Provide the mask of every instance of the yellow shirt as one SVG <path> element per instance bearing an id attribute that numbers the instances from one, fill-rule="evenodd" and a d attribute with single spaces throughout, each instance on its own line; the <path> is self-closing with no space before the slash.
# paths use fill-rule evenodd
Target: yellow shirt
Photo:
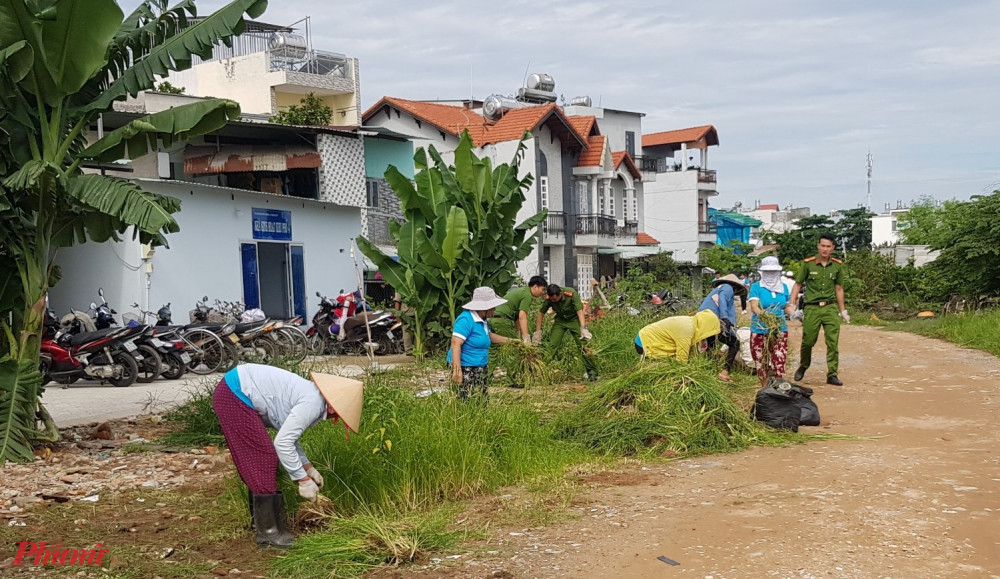
<path id="1" fill-rule="evenodd" d="M 684 362 L 688 360 L 692 346 L 707 338 L 720 333 L 720 320 L 712 311 L 700 311 L 695 316 L 679 316 L 669 317 L 646 326 L 639 331 L 638 336 L 643 348 L 645 355 L 651 358 L 662 358 L 675 356 L 678 361 Z"/>

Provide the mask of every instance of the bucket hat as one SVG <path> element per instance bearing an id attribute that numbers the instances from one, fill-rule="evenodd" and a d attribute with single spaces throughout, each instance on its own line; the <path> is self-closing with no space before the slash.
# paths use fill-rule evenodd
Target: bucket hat
<path id="1" fill-rule="evenodd" d="M 492 309 L 508 302 L 503 298 L 499 297 L 491 287 L 479 287 L 474 290 L 473 297 L 471 301 L 461 307 L 466 310 L 481 311 Z"/>
<path id="2" fill-rule="evenodd" d="M 759 271 L 763 272 L 766 271 L 783 271 L 779 261 L 777 257 L 772 256 L 768 256 L 763 258 L 759 267 Z"/>

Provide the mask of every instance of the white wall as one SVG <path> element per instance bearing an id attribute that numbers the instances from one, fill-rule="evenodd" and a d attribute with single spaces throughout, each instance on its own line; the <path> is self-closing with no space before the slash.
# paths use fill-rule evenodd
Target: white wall
<path id="1" fill-rule="evenodd" d="M 440 130 L 429 123 L 421 121 L 419 128 L 416 119 L 405 111 L 399 111 L 388 104 L 387 110 L 385 107 L 367 121 L 365 126 L 374 126 L 381 127 L 397 133 L 409 136 L 414 144 L 414 149 L 427 146 L 433 144 L 439 152 L 452 151 L 458 146 L 459 138 L 446 133 L 442 136 Z"/>
<path id="2" fill-rule="evenodd" d="M 524 156 L 519 166 L 518 178 L 522 178 L 530 173 L 536 177 L 532 186 L 525 194 L 525 200 L 517 216 L 517 223 L 519 224 L 540 211 L 537 193 L 538 180 L 535 174 L 536 162 L 536 154 L 533 140 L 528 140 Z M 518 145 L 518 141 L 508 141 L 492 145 L 488 145 L 475 151 L 479 157 L 489 157 L 494 167 L 503 163 L 508 163 L 513 159 Z M 517 272 L 525 280 L 540 273 L 541 269 L 539 248 L 541 241 L 540 236 L 531 253 L 523 260 L 517 264 Z M 550 199 L 552 194 L 551 163 L 550 158 Z"/>
<path id="3" fill-rule="evenodd" d="M 166 302 L 171 302 L 175 322 L 187 320 L 187 313 L 203 295 L 222 300 L 243 300 L 240 241 L 252 241 L 251 212 L 252 207 L 288 210 L 292 212 L 293 244 L 304 244 L 307 316 L 311 317 L 319 304 L 314 292 L 331 295 L 357 286 L 353 261 L 350 255 L 351 239 L 359 234 L 361 209 L 230 189 L 206 187 L 177 181 L 144 181 L 140 184 L 145 190 L 182 199 L 182 211 L 175 216 L 182 230 L 167 237 L 171 248 L 157 248 L 152 263 L 148 302 L 145 295 L 145 272 L 127 269 L 111 250 L 115 250 L 130 267 L 140 265 L 139 245 L 131 240 L 116 244 L 88 244 L 62 250 L 56 258 L 63 271 L 63 280 L 51 291 L 50 302 L 58 315 L 97 300 L 97 287 L 103 285 L 109 302 L 120 312 L 134 311 L 130 304 L 136 302 L 153 312 Z"/>
<path id="4" fill-rule="evenodd" d="M 873 247 L 878 247 L 884 245 L 896 245 L 901 239 L 901 237 L 895 228 L 897 221 L 897 215 L 892 214 L 886 215 L 878 215 L 871 218 L 872 228 L 872 243 Z"/>
<path id="5" fill-rule="evenodd" d="M 698 224 L 699 220 L 698 207 L 697 171 L 676 172 L 658 173 L 656 181 L 644 183 L 644 193 L 640 198 L 640 213 L 644 231 L 659 241 L 663 250 L 674 252 L 673 257 L 678 262 L 698 263 Z"/>
<path id="6" fill-rule="evenodd" d="M 187 94 L 207 97 L 228 98 L 240 103 L 242 112 L 246 114 L 272 114 L 271 87 L 284 81 L 284 73 L 279 71 L 271 72 L 268 54 L 264 51 L 221 61 L 214 61 L 200 64 L 187 70 L 170 74 L 166 79 L 175 87 L 184 87 Z"/>

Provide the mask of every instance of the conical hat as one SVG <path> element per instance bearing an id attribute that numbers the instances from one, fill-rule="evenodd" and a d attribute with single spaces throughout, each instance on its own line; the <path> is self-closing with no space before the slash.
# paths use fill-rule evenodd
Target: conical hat
<path id="1" fill-rule="evenodd" d="M 326 401 L 334 410 L 341 420 L 355 433 L 359 432 L 363 401 L 363 382 L 344 377 L 327 374 L 310 372 L 310 376 Z"/>
<path id="2" fill-rule="evenodd" d="M 741 295 L 745 295 L 749 292 L 747 286 L 734 274 L 729 274 L 713 281 L 713 287 L 716 287 L 721 284 L 725 283 L 733 287 L 734 291 L 737 296 Z"/>

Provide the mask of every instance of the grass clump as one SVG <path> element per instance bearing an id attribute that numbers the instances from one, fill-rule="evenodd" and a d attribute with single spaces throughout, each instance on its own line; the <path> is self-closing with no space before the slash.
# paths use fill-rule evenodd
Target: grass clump
<path id="1" fill-rule="evenodd" d="M 904 331 L 949 341 L 962 346 L 986 351 L 996 356 L 1000 356 L 1000 333 L 996 332 L 1000 324 L 1000 309 L 992 309 L 987 311 L 966 314 L 950 315 L 928 319 L 914 319 L 899 323 L 886 325 L 887 329 L 895 331 Z"/>
<path id="2" fill-rule="evenodd" d="M 491 365 L 505 370 L 510 381 L 528 388 L 549 385 L 552 381 L 552 372 L 544 360 L 544 353 L 541 346 L 526 344 L 516 339 L 499 346 L 491 355 Z"/>
<path id="3" fill-rule="evenodd" d="M 165 435 L 162 440 L 165 444 L 172 445 L 195 447 L 224 444 L 225 440 L 217 417 L 212 406 L 212 396 L 218 381 L 210 379 L 204 379 L 196 385 L 188 400 L 164 414 L 164 421 L 178 425 L 178 429 Z"/>
<path id="4" fill-rule="evenodd" d="M 729 452 L 743 449 L 753 445 L 772 445 L 785 443 L 791 440 L 790 436 L 772 430 L 754 421 L 746 408 L 733 401 L 740 395 L 730 390 L 737 388 L 745 390 L 747 399 L 752 398 L 753 389 L 722 383 L 716 379 L 717 368 L 707 360 L 695 357 L 686 365 L 671 360 L 643 362 L 636 370 L 600 385 L 588 392 L 587 398 L 576 408 L 556 420 L 556 434 L 558 438 L 579 443 L 602 454 L 633 456 L 648 458 L 666 454 L 671 456 Z"/>

